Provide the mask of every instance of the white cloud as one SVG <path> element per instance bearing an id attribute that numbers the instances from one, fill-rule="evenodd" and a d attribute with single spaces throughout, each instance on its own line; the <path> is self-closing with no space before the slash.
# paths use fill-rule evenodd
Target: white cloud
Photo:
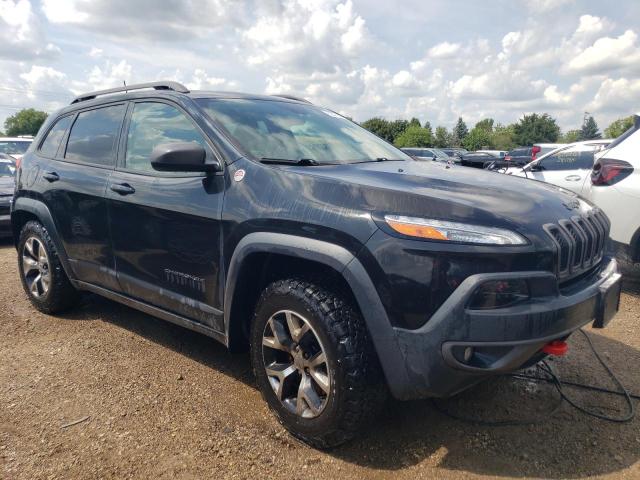
<path id="1" fill-rule="evenodd" d="M 461 44 L 457 43 L 442 42 L 432 47 L 428 50 L 427 55 L 429 58 L 440 59 L 452 58 L 461 50 Z"/>
<path id="2" fill-rule="evenodd" d="M 52 44 L 47 42 L 38 17 L 34 14 L 32 6 L 29 0 L 0 0 L 0 58 L 20 60 L 30 60 L 36 58 L 53 58 L 60 52 L 59 48 Z"/>
<path id="3" fill-rule="evenodd" d="M 631 79 L 623 78 L 613 79 L 609 78 L 603 81 L 592 102 L 587 106 L 587 110 L 593 113 L 603 112 L 601 113 L 623 112 L 624 116 L 629 115 L 639 110 L 637 105 L 640 105 L 640 79 Z"/>
<path id="4" fill-rule="evenodd" d="M 104 53 L 102 49 L 96 47 L 92 47 L 90 51 L 89 52 L 89 56 L 94 58 L 101 57 L 103 54 Z"/>
<path id="5" fill-rule="evenodd" d="M 528 7 L 532 12 L 543 13 L 558 9 L 558 8 L 575 2 L 575 0 L 525 0 Z"/>
<path id="6" fill-rule="evenodd" d="M 640 71 L 640 48 L 637 44 L 638 35 L 632 30 L 627 30 L 622 34 L 616 38 L 608 37 L 603 37 L 598 39 L 590 46 L 569 61 L 566 71 L 572 73 L 599 74 L 621 69 L 632 69 L 636 71 Z"/>

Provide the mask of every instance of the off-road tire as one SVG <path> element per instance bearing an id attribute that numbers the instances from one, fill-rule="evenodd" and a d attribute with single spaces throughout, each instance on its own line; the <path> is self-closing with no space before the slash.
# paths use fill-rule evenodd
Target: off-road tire
<path id="1" fill-rule="evenodd" d="M 78 301 L 80 295 L 71 283 L 61 263 L 55 246 L 46 228 L 40 223 L 36 221 L 30 221 L 25 224 L 20 233 L 18 245 L 18 268 L 23 288 L 31 303 L 40 311 L 46 314 L 53 314 L 60 313 L 74 306 Z M 48 257 L 50 280 L 48 292 L 40 297 L 36 297 L 29 291 L 22 263 L 22 257 L 26 241 L 33 236 L 44 246 Z"/>
<path id="2" fill-rule="evenodd" d="M 388 397 L 388 391 L 379 362 L 364 322 L 357 310 L 348 300 L 346 295 L 341 295 L 311 282 L 295 279 L 284 279 L 270 284 L 262 293 L 258 301 L 251 327 L 250 340 L 251 360 L 258 386 L 265 401 L 281 423 L 292 435 L 315 448 L 326 449 L 339 445 L 353 438 L 381 409 Z M 306 318 L 324 346 L 332 378 L 331 386 L 325 409 L 316 418 L 304 418 L 288 410 L 275 394 L 265 370 L 262 346 L 265 325 L 273 314 L 282 310 L 290 310 L 300 314 Z"/>

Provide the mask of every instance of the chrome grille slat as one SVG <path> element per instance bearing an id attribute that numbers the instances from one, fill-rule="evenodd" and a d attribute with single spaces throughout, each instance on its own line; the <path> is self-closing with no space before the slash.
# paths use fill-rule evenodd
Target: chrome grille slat
<path id="1" fill-rule="evenodd" d="M 543 227 L 552 240 L 556 247 L 556 273 L 561 281 L 575 277 L 583 273 L 599 263 L 603 256 L 609 229 L 609 222 L 602 212 L 594 208 L 591 212 L 579 216 L 575 216 L 570 219 L 562 219 L 556 224 L 548 224 Z"/>

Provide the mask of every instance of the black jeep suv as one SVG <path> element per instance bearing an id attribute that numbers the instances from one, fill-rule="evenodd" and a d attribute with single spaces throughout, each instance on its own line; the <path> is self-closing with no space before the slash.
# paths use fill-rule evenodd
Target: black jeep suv
<path id="1" fill-rule="evenodd" d="M 44 313 L 56 313 L 73 306 L 80 290 L 93 292 L 210 336 L 233 349 L 249 348 L 259 390 L 279 419 L 296 437 L 323 448 L 345 442 L 378 411 L 388 392 L 398 399 L 450 396 L 498 372 L 511 371 L 536 362 L 549 352 L 548 344 L 566 339 L 573 331 L 590 322 L 602 327 L 617 311 L 621 281 L 615 261 L 604 254 L 610 226 L 605 214 L 572 194 L 542 183 L 432 162 L 418 162 L 334 112 L 295 98 L 189 91 L 180 84 L 165 81 L 85 94 L 48 119 L 19 166 L 11 216 L 22 282 L 33 304 Z"/>

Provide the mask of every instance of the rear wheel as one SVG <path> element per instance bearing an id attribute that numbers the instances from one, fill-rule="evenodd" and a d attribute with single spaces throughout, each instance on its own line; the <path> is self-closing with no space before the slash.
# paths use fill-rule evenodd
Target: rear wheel
<path id="1" fill-rule="evenodd" d="M 264 291 L 258 303 L 251 333 L 251 348 L 252 362 L 258 385 L 264 398 L 281 423 L 295 436 L 317 448 L 328 448 L 342 443 L 353 437 L 379 409 L 386 398 L 386 388 L 363 321 L 353 306 L 341 296 L 312 283 L 293 279 L 274 282 Z"/>
<path id="2" fill-rule="evenodd" d="M 18 258 L 20 275 L 23 287 L 31 302 L 36 308 L 44 313 L 51 314 L 62 312 L 75 304 L 78 298 L 78 292 L 71 284 L 60 262 L 57 251 L 45 227 L 36 221 L 27 222 L 21 232 L 18 245 Z"/>

